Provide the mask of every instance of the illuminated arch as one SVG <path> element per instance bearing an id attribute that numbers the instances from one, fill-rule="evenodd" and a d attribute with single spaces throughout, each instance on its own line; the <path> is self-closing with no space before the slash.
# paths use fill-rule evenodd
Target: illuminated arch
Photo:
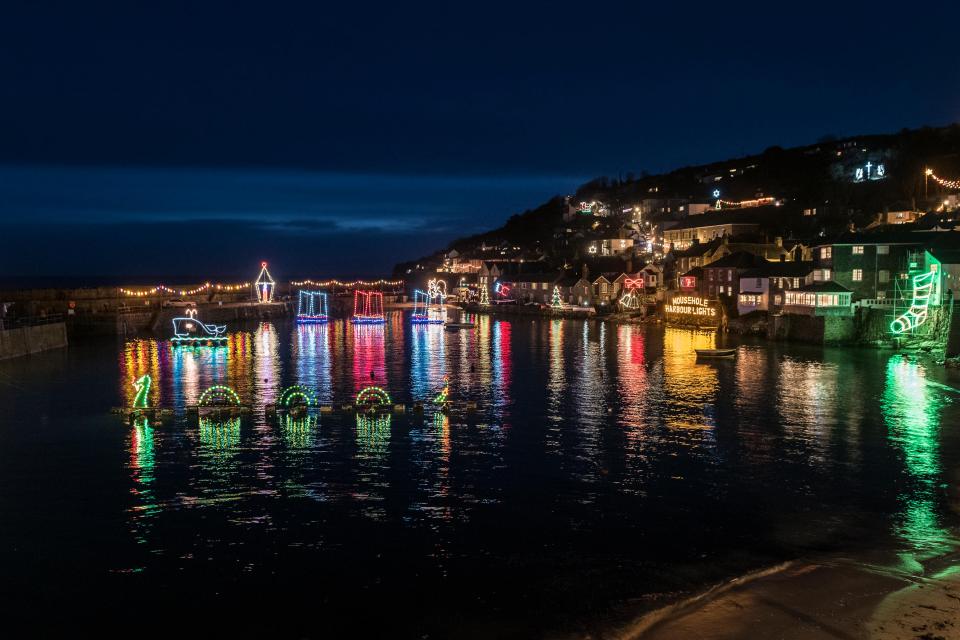
<path id="1" fill-rule="evenodd" d="M 363 389 L 358 394 L 356 400 L 357 406 L 368 408 L 376 408 L 386 406 L 392 404 L 391 396 L 383 389 L 379 387 L 372 386 Z"/>
<path id="2" fill-rule="evenodd" d="M 229 387 L 222 385 L 216 385 L 205 390 L 198 400 L 198 406 L 208 407 L 209 406 L 240 406 L 241 402 L 239 397 L 235 391 Z"/>
<path id="3" fill-rule="evenodd" d="M 317 399 L 315 393 L 309 388 L 299 385 L 294 385 L 282 390 L 277 403 L 287 408 L 301 404 L 308 406 L 317 406 Z"/>

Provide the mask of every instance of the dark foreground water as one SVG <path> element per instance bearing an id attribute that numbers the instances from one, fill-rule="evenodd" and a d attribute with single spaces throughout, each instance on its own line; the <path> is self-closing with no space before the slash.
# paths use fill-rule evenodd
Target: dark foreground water
<path id="1" fill-rule="evenodd" d="M 741 345 L 736 362 L 697 363 L 692 348 L 713 345 L 713 336 L 692 331 L 572 321 L 477 319 L 477 330 L 451 334 L 438 327 L 411 326 L 395 313 L 385 327 L 255 325 L 234 333 L 226 348 L 175 348 L 165 341 L 139 340 L 72 345 L 69 350 L 0 363 L 0 595 L 6 623 L 118 627 L 132 634 L 294 635 L 302 637 L 533 637 L 601 634 L 645 610 L 720 580 L 794 557 L 887 550 L 908 559 L 941 552 L 952 544 L 960 460 L 960 382 L 940 367 L 879 351 L 808 348 L 761 343 Z M 453 400 L 478 402 L 477 413 L 405 415 L 361 423 L 348 414 L 324 414 L 309 420 L 267 419 L 264 410 L 291 383 L 314 388 L 322 404 L 345 403 L 370 383 L 386 388 L 399 403 L 431 399 L 447 375 Z M 219 424 L 187 419 L 184 409 L 212 384 L 229 384 L 252 409 L 248 417 Z M 134 379 L 151 375 L 150 404 L 176 407 L 178 416 L 160 425 L 129 425 L 108 410 L 134 402 Z"/>

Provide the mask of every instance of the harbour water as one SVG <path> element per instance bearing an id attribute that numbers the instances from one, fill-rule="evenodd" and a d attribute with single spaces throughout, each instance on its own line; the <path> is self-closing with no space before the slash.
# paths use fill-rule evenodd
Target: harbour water
<path id="1" fill-rule="evenodd" d="M 306 637 L 600 637 L 642 612 L 725 579 L 787 560 L 829 554 L 885 553 L 908 560 L 952 550 L 960 500 L 960 377 L 932 363 L 880 351 L 740 343 L 736 360 L 697 362 L 693 348 L 715 346 L 713 333 L 597 322 L 470 316 L 477 329 L 450 333 L 435 325 L 412 325 L 396 311 L 383 326 L 297 325 L 283 321 L 232 328 L 224 347 L 179 347 L 154 339 L 77 343 L 68 349 L 0 363 L 0 559 L 4 568 L 2 597 L 10 616 L 41 626 L 97 621 L 149 632 L 168 626 L 229 632 L 263 630 Z M 298 384 L 315 390 L 320 404 L 342 405 L 371 384 L 383 388 L 399 403 L 431 400 L 447 381 L 454 402 L 476 402 L 476 411 L 405 413 L 374 420 L 334 411 L 297 420 L 264 412 L 286 386 Z M 229 385 L 252 410 L 241 418 L 217 423 L 188 417 L 184 409 L 213 384 Z M 174 408 L 174 418 L 131 425 L 108 411 L 134 402 L 136 378 L 151 375 L 150 405 Z"/>

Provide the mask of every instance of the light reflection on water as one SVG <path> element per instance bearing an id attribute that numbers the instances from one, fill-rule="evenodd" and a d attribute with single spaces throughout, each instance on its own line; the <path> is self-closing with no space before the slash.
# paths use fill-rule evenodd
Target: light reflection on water
<path id="1" fill-rule="evenodd" d="M 103 427 L 125 443 L 125 530 L 138 549 L 120 562 L 149 573 L 169 566 L 188 575 L 202 558 L 228 557 L 247 573 L 268 572 L 280 549 L 314 549 L 320 562 L 336 565 L 339 552 L 380 573 L 356 577 L 358 590 L 391 578 L 394 565 L 420 578 L 414 593 L 490 593 L 499 590 L 522 603 L 531 569 L 542 558 L 549 571 L 580 576 L 584 563 L 618 579 L 603 582 L 611 601 L 690 586 L 674 574 L 679 565 L 691 583 L 814 551 L 858 545 L 865 531 L 917 556 L 941 551 L 951 540 L 953 521 L 943 486 L 960 460 L 960 441 L 946 425 L 960 423 L 955 397 L 938 385 L 957 386 L 942 369 L 876 351 L 814 349 L 762 343 L 740 345 L 736 361 L 697 361 L 694 348 L 717 346 L 715 334 L 681 329 L 563 320 L 506 319 L 470 314 L 475 330 L 448 332 L 438 325 L 409 325 L 398 312 L 382 326 L 257 324 L 232 334 L 223 347 L 172 347 L 167 341 L 129 340 L 109 367 L 117 377 L 114 394 L 101 404 L 132 404 L 139 376 L 152 376 L 147 405 L 173 407 L 174 418 Z M 297 417 L 266 412 L 285 387 L 298 383 L 316 391 L 320 404 L 340 407 L 366 386 L 381 386 L 409 411 L 381 416 L 357 416 L 337 410 Z M 241 417 L 218 421 L 188 417 L 187 409 L 214 383 L 231 386 L 250 410 Z M 429 405 L 448 378 L 455 407 L 448 416 Z M 198 528 L 198 536 L 172 536 L 170 530 L 185 526 Z M 382 537 L 402 533 L 403 544 L 383 548 Z M 425 403 L 422 414 L 408 409 L 416 401 Z M 570 578 L 567 588 L 578 594 L 578 579 Z M 464 402 L 476 402 L 476 412 L 462 410 Z M 95 371 L 99 361 L 77 363 Z M 346 565 L 338 579 L 352 580 Z"/>

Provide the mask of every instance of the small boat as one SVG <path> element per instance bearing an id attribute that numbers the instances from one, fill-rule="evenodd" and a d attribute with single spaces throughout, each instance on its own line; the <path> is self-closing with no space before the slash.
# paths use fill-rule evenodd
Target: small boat
<path id="1" fill-rule="evenodd" d="M 728 348 L 724 349 L 695 349 L 698 358 L 732 358 L 736 356 L 737 348 Z"/>
<path id="2" fill-rule="evenodd" d="M 456 331 L 462 329 L 468 329 L 475 328 L 476 324 L 469 322 L 447 322 L 444 326 L 446 330 L 452 331 Z"/>

